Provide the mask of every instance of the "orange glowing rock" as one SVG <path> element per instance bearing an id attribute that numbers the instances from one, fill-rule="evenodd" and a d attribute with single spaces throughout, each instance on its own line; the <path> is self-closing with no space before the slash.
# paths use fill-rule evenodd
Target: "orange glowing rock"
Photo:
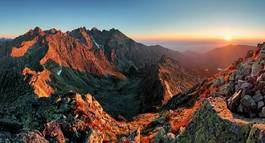
<path id="1" fill-rule="evenodd" d="M 45 68 L 42 72 L 38 72 L 38 73 L 26 67 L 23 71 L 23 75 L 31 75 L 30 83 L 34 90 L 35 94 L 39 97 L 49 97 L 52 93 L 53 95 L 54 91 L 53 89 L 48 83 L 51 81 L 50 76 L 51 73 L 47 70 Z"/>
<path id="2" fill-rule="evenodd" d="M 102 59 L 96 57 L 94 53 L 90 51 L 87 47 L 73 39 L 61 32 L 57 32 L 57 33 L 53 35 L 49 35 L 45 38 L 48 43 L 48 50 L 44 57 L 41 59 L 40 64 L 44 65 L 48 60 L 52 60 L 58 64 L 59 65 L 73 69 L 78 71 L 85 72 L 94 73 L 100 75 L 107 75 L 107 74 L 116 76 L 122 79 L 126 78 L 123 74 L 119 72 L 109 63 L 108 63 L 107 59 L 102 58 Z"/>
<path id="3" fill-rule="evenodd" d="M 11 55 L 13 57 L 21 57 L 25 55 L 29 48 L 33 46 L 37 41 L 36 37 L 35 39 L 34 39 L 30 41 L 26 41 L 21 44 L 21 45 L 22 46 L 17 48 L 17 47 L 12 48 Z"/>

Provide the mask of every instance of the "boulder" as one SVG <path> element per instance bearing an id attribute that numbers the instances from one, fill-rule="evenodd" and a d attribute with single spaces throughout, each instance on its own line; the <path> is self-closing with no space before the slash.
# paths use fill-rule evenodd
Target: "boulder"
<path id="1" fill-rule="evenodd" d="M 256 76 L 248 76 L 247 75 L 246 80 L 248 83 L 255 84 L 256 80 Z"/>
<path id="2" fill-rule="evenodd" d="M 257 62 L 256 62 L 252 65 L 251 76 L 258 76 L 258 75 L 262 69 L 262 66 Z"/>
<path id="3" fill-rule="evenodd" d="M 241 113 L 245 112 L 244 111 L 242 104 L 238 104 L 240 105 L 237 107 L 237 112 Z"/>
<path id="4" fill-rule="evenodd" d="M 217 97 L 218 98 L 213 98 L 205 100 L 202 105 L 200 109 L 196 112 L 184 131 L 179 133 L 179 134 L 176 138 L 176 142 L 181 143 L 204 143 L 208 142 L 215 143 L 234 143 L 232 142 L 241 143 L 261 143 L 265 142 L 265 128 L 264 121 L 260 121 L 256 120 L 255 122 L 250 122 L 244 118 L 238 118 L 231 113 L 226 107 L 224 99 Z M 264 108 L 264 114 L 265 112 L 265 106 Z"/>
<path id="5" fill-rule="evenodd" d="M 223 99 L 217 98 L 218 99 L 213 102 L 212 102 L 208 100 L 204 101 L 202 106 L 194 115 L 192 119 L 188 125 L 187 126 L 185 131 L 177 136 L 177 141 L 175 142 L 184 143 L 207 143 L 211 142 L 214 143 L 216 142 L 221 143 L 228 142 L 245 143 L 247 139 L 249 130 L 249 126 L 241 124 L 237 124 L 232 121 L 230 121 L 230 118 L 232 118 L 231 112 L 227 109 L 226 105 Z M 216 102 L 216 105 L 212 104 Z M 220 109 L 215 109 L 218 108 Z"/>
<path id="6" fill-rule="evenodd" d="M 243 63 L 242 65 L 241 63 L 237 71 L 236 75 L 236 79 L 241 79 L 245 76 L 250 74 L 252 69 L 252 65 L 249 63 Z"/>
<path id="7" fill-rule="evenodd" d="M 261 93 L 264 94 L 265 94 L 263 90 L 264 88 L 265 90 L 264 86 L 265 88 L 265 81 L 259 81 L 256 87 L 261 90 Z"/>
<path id="8" fill-rule="evenodd" d="M 263 109 L 261 108 L 265 106 L 263 105 L 265 105 L 263 101 L 259 101 L 257 106 L 258 110 Z"/>
<path id="9" fill-rule="evenodd" d="M 247 109 L 247 111 L 255 110 L 257 108 L 257 104 L 256 103 L 251 96 L 247 95 L 246 95 L 240 100 L 242 101 L 240 101 L 244 108 L 245 109 Z"/>
<path id="10" fill-rule="evenodd" d="M 240 101 L 240 97 L 242 92 L 242 90 L 240 90 L 236 92 L 228 99 L 228 106 L 230 110 L 235 111 L 236 106 L 238 105 Z"/>
<path id="11" fill-rule="evenodd" d="M 241 84 L 240 89 L 248 89 L 252 87 L 252 84 L 247 82 L 245 82 Z"/>
<path id="12" fill-rule="evenodd" d="M 259 101 L 263 100 L 264 97 L 263 96 L 260 92 L 255 92 L 258 94 L 256 94 L 252 97 L 255 102 L 259 102 Z"/>
<path id="13" fill-rule="evenodd" d="M 167 133 L 166 137 L 167 137 L 168 140 L 173 141 L 174 141 L 176 137 L 175 134 L 171 133 Z"/>
<path id="14" fill-rule="evenodd" d="M 264 119 L 265 115 L 265 108 L 264 106 L 259 114 L 259 117 L 263 117 Z"/>

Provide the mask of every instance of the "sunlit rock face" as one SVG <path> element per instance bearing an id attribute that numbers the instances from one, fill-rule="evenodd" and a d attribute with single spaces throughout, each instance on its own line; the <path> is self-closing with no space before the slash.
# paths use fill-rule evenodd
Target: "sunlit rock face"
<path id="1" fill-rule="evenodd" d="M 53 88 L 49 85 L 49 82 L 51 82 L 51 78 L 50 77 L 51 73 L 46 69 L 45 69 L 42 71 L 37 73 L 26 67 L 22 72 L 24 76 L 30 78 L 29 84 L 33 87 L 35 94 L 36 94 L 40 97 L 47 97 L 53 94 L 54 92 Z"/>

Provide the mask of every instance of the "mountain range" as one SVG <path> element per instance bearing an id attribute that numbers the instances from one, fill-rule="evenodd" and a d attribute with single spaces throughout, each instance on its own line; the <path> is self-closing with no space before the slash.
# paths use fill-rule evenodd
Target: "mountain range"
<path id="1" fill-rule="evenodd" d="M 222 70 L 227 67 L 230 63 L 247 54 L 248 51 L 252 50 L 256 50 L 257 48 L 256 46 L 240 45 L 231 45 L 233 44 L 222 47 L 214 48 L 204 53 L 198 53 L 190 51 L 187 51 L 183 53 L 187 58 L 188 56 L 191 61 L 196 61 L 200 66 L 206 70 L 209 75 L 211 75 L 217 73 L 217 72 Z"/>
<path id="2" fill-rule="evenodd" d="M 89 30 L 84 27 L 65 32 L 55 29 L 45 30 L 37 27 L 12 40 L 0 41 L 0 92 L 1 96 L 0 103 L 0 139 L 4 142 L 108 142 L 208 142 L 240 142 L 256 140 L 263 141 L 263 129 L 251 121 L 245 121 L 245 118 L 263 118 L 265 113 L 263 93 L 264 44 L 257 47 L 238 45 L 230 45 L 226 47 L 215 49 L 202 55 L 189 52 L 183 53 L 165 48 L 159 45 L 149 46 L 139 43 L 128 37 L 117 29 L 101 30 L 94 28 Z M 245 124 L 241 125 L 238 120 L 244 120 Z M 239 114 L 238 119 L 231 115 Z M 222 139 L 217 133 L 223 134 Z M 246 58 L 239 58 L 246 54 Z M 213 129 L 216 134 L 210 133 Z M 256 132 L 262 137 L 257 137 Z"/>

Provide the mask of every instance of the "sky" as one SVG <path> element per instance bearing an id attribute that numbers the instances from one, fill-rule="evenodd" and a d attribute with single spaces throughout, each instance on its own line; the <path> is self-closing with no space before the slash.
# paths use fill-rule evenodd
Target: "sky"
<path id="1" fill-rule="evenodd" d="M 265 38 L 265 9 L 264 11 L 265 0 L 1 0 L 0 5 L 0 37 L 14 37 L 20 35 L 33 28 L 38 26 L 44 29 L 56 28 L 65 31 L 71 30 L 83 26 L 89 29 L 96 27 L 99 29 L 109 29 L 114 28 L 118 29 L 130 37 L 138 41 L 148 44 L 160 44 L 173 47 L 177 44 L 182 43 L 188 43 L 195 42 L 204 43 L 213 43 L 226 41 L 227 42 L 236 41 L 240 43 L 254 43 Z"/>

